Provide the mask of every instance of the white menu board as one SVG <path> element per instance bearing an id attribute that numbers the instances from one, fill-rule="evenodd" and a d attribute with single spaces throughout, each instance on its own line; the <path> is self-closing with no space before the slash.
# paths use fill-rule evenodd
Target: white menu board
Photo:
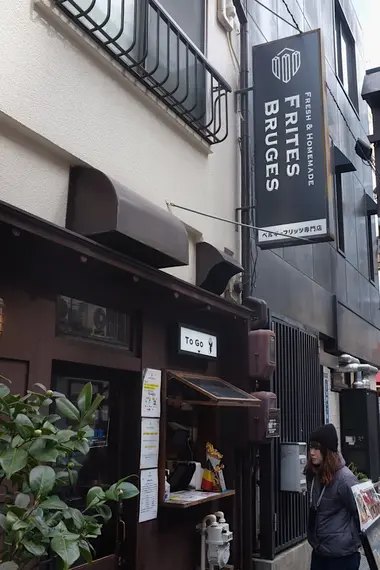
<path id="1" fill-rule="evenodd" d="M 140 487 L 140 497 L 139 518 L 139 522 L 144 522 L 155 519 L 157 518 L 158 504 L 158 469 L 147 469 L 142 471 L 141 470 Z"/>
<path id="2" fill-rule="evenodd" d="M 159 448 L 159 434 L 160 420 L 157 418 L 143 418 L 141 424 L 141 446 L 140 465 L 140 469 L 154 468 L 158 466 Z"/>
<path id="3" fill-rule="evenodd" d="M 141 417 L 160 418 L 161 382 L 161 376 L 162 374 L 160 370 L 147 368 L 143 370 L 142 400 L 141 405 Z"/>

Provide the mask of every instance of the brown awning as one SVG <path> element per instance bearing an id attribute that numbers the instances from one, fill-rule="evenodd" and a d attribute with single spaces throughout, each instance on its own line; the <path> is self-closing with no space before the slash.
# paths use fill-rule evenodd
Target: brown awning
<path id="1" fill-rule="evenodd" d="M 235 275 L 243 271 L 241 264 L 230 255 L 216 248 L 208 242 L 199 242 L 196 246 L 196 285 L 220 296 L 225 290 L 230 279 Z"/>
<path id="2" fill-rule="evenodd" d="M 167 398 L 169 403 L 180 406 L 186 404 L 194 406 L 200 405 L 226 407 L 260 407 L 260 400 L 254 396 L 235 386 L 217 377 L 211 377 L 198 374 L 194 374 L 178 371 L 167 370 Z M 175 380 L 178 388 L 170 384 L 170 380 Z"/>
<path id="3" fill-rule="evenodd" d="M 131 191 L 99 170 L 87 167 L 74 167 L 71 172 L 67 221 L 68 229 L 81 234 L 107 246 L 114 250 L 156 268 L 181 266 L 189 264 L 188 237 L 184 224 L 175 216 L 166 210 L 155 205 L 135 192 Z"/>

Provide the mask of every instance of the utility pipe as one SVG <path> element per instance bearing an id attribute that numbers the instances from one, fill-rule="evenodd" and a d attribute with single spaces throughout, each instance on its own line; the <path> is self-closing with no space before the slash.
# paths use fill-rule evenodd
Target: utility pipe
<path id="1" fill-rule="evenodd" d="M 206 547 L 205 543 L 207 524 L 208 522 L 215 523 L 217 522 L 217 519 L 215 515 L 208 515 L 203 519 L 201 529 L 201 570 L 206 570 Z"/>

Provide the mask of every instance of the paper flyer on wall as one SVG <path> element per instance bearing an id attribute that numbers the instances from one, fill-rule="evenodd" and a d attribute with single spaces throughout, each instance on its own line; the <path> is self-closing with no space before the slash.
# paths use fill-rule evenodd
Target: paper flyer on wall
<path id="1" fill-rule="evenodd" d="M 159 434 L 160 420 L 157 418 L 143 418 L 141 424 L 141 444 L 140 469 L 155 468 L 158 466 L 159 448 Z"/>
<path id="2" fill-rule="evenodd" d="M 148 469 L 141 471 L 140 477 L 140 495 L 139 518 L 140 523 L 155 519 L 157 518 L 158 504 L 158 469 Z"/>
<path id="3" fill-rule="evenodd" d="M 380 496 L 377 494 L 372 481 L 368 481 L 356 485 L 351 488 L 355 499 L 358 511 L 361 529 L 364 533 L 372 524 L 380 518 Z"/>
<path id="4" fill-rule="evenodd" d="M 161 377 L 162 375 L 161 370 L 147 368 L 143 370 L 143 374 L 141 412 L 141 417 L 159 418 L 161 412 L 160 408 L 161 390 Z"/>

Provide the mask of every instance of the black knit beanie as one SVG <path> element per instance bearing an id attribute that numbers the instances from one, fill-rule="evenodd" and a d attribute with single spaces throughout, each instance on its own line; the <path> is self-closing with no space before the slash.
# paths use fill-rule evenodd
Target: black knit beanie
<path id="1" fill-rule="evenodd" d="M 333 452 L 338 452 L 338 436 L 335 428 L 333 424 L 326 424 L 321 426 L 310 435 L 309 440 L 309 444 L 315 443 L 320 445 L 322 451 L 329 450 Z"/>

